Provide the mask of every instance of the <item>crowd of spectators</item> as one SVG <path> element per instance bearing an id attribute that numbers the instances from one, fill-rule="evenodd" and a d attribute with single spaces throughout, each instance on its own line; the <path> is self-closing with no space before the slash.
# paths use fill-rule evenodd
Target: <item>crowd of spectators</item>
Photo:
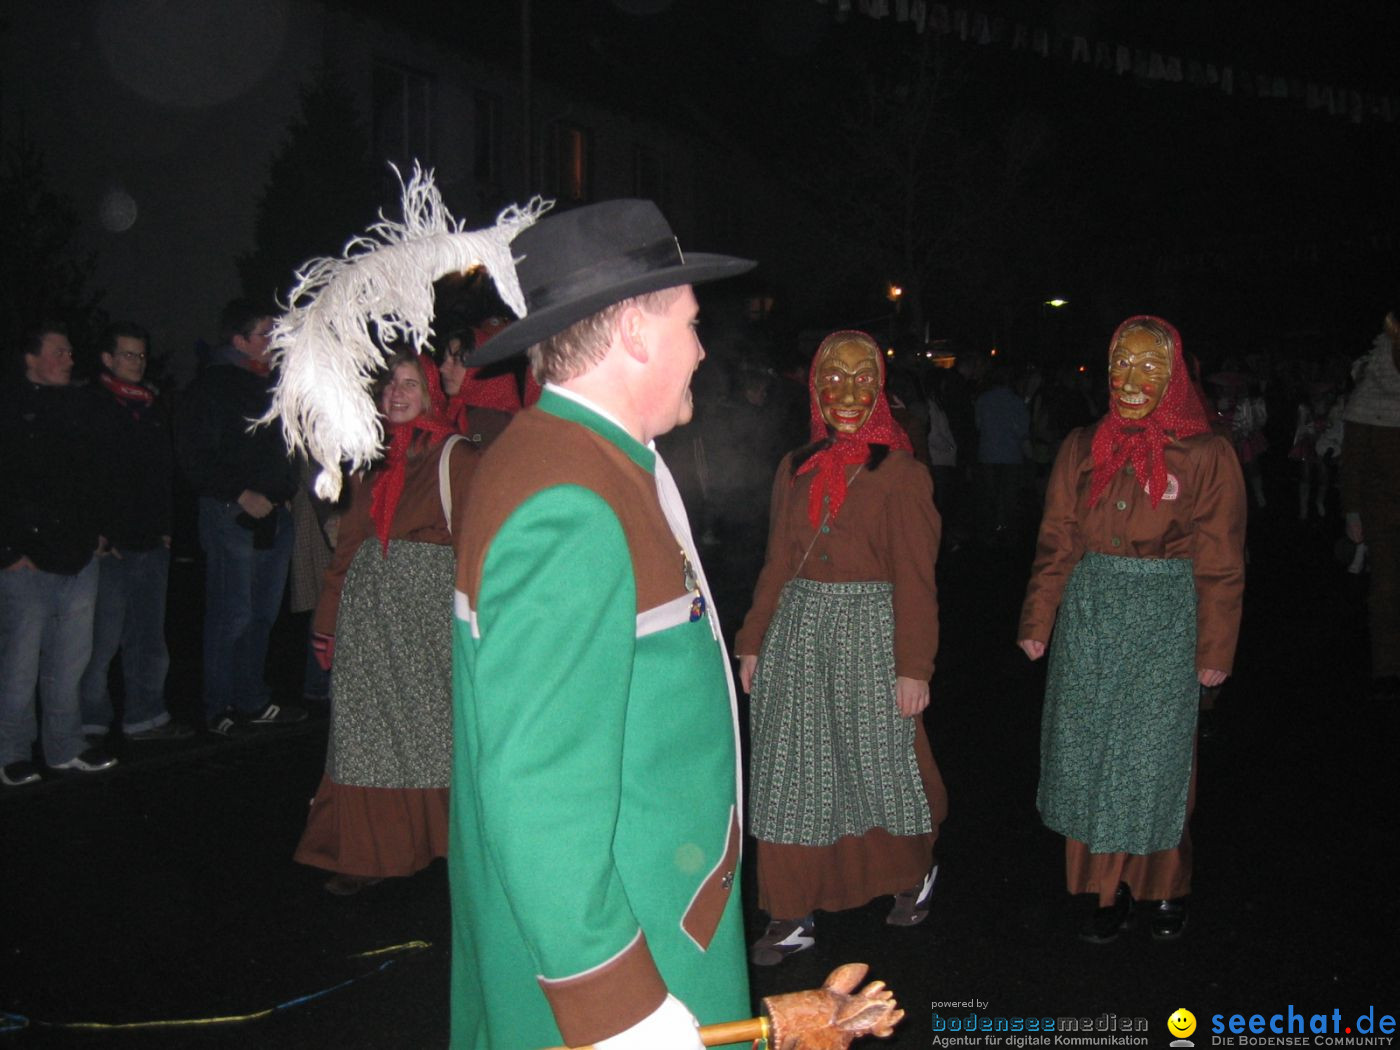
<path id="1" fill-rule="evenodd" d="M 289 457 L 276 427 L 249 429 L 271 399 L 270 311 L 239 299 L 224 309 L 219 339 L 186 389 L 164 392 L 148 379 L 152 359 L 149 335 L 136 323 L 111 324 L 93 349 L 90 378 L 75 378 L 73 346 L 62 324 L 41 324 L 17 350 L 14 373 L 0 393 L 5 489 L 0 552 L 0 778 L 7 787 L 33 783 L 48 769 L 99 773 L 117 762 L 102 743 L 115 730 L 131 741 L 177 740 L 199 729 L 225 734 L 301 721 L 308 710 L 273 697 L 267 674 L 269 637 L 283 607 L 290 569 L 295 611 L 313 610 L 334 544 L 335 512 L 309 490 L 310 465 Z M 1105 395 L 1100 369 L 1009 364 L 975 354 L 961 354 L 951 369 L 893 363 L 888 382 L 891 410 L 934 477 L 945 554 L 972 543 L 993 550 L 1027 552 L 1056 450 L 1068 433 L 1102 415 Z M 1252 515 L 1273 509 L 1335 539 L 1338 558 L 1355 573 L 1375 560 L 1357 519 L 1359 495 L 1344 504 L 1347 404 L 1363 372 L 1361 356 L 1308 349 L 1221 356 L 1210 368 L 1191 361 L 1213 427 L 1231 438 L 1250 487 Z M 799 368 L 784 371 L 768 348 L 746 346 L 712 361 L 696 381 L 697 421 L 661 441 L 717 576 L 720 604 L 735 617 L 746 605 L 763 559 L 771 478 L 781 456 L 804 440 L 805 381 Z M 193 493 L 204 572 L 201 727 L 172 719 L 166 684 L 170 664 L 165 625 L 177 489 Z M 462 357 L 501 322 L 460 329 L 443 339 L 442 372 L 447 417 L 481 450 L 539 390 L 513 370 L 478 376 Z M 309 645 L 301 694 L 314 707 L 329 699 L 329 679 Z"/>

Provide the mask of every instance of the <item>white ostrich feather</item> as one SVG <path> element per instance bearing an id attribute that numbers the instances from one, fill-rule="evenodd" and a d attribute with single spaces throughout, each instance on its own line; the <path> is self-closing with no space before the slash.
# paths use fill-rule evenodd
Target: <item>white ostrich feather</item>
<path id="1" fill-rule="evenodd" d="M 403 186 L 403 220 L 395 224 L 380 214 L 379 221 L 347 243 L 341 257 L 314 259 L 299 269 L 286 312 L 276 321 L 272 338 L 273 360 L 280 368 L 269 410 L 255 425 L 280 421 L 289 450 L 306 453 L 322 467 L 314 484 L 318 496 L 334 500 L 341 491 L 343 463 L 352 471 L 365 467 L 376 456 L 383 440 L 383 428 L 370 388 L 389 356 L 383 344 L 401 340 L 421 352 L 431 335 L 434 306 L 433 282 L 448 274 L 485 266 L 503 300 L 519 317 L 527 313 L 509 246 L 511 239 L 554 205 L 536 196 L 527 205 L 504 208 L 493 227 L 469 231 L 449 214 L 431 177 L 415 164 L 411 179 Z"/>

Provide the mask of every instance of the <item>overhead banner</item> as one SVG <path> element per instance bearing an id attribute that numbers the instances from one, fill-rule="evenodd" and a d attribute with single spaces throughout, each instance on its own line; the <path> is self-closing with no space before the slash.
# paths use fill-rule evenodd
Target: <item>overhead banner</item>
<path id="1" fill-rule="evenodd" d="M 1117 76 L 1130 75 L 1140 79 L 1178 83 L 1227 95 L 1284 100 L 1358 124 L 1368 120 L 1393 123 L 1400 118 L 1400 97 L 1360 91 L 1339 85 L 1320 83 L 1300 77 L 1244 70 L 1232 65 L 1186 57 L 1061 32 L 968 8 L 917 0 L 816 0 L 820 5 L 833 5 L 839 17 L 854 11 L 874 19 L 889 18 L 912 25 L 916 32 L 936 32 L 978 46 L 1002 46 L 1071 64 L 1085 65 Z"/>

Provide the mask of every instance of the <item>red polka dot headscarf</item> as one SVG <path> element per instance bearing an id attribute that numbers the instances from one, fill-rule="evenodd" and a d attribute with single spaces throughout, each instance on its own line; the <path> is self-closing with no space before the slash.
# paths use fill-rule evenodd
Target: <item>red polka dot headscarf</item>
<path id="1" fill-rule="evenodd" d="M 1090 507 L 1097 504 L 1114 475 L 1131 459 L 1137 477 L 1144 480 L 1152 507 L 1157 506 L 1166 490 L 1167 478 L 1163 449 L 1171 442 L 1209 429 L 1202 403 L 1191 383 L 1191 376 L 1184 358 L 1180 333 L 1168 322 L 1152 315 L 1135 315 L 1122 322 L 1114 332 L 1109 348 L 1110 357 L 1124 332 L 1135 327 L 1144 329 L 1167 343 L 1172 364 L 1167 388 L 1155 409 L 1142 420 L 1125 420 L 1112 407 L 1096 429 L 1092 444 L 1093 470 L 1089 499 Z"/>
<path id="2" fill-rule="evenodd" d="M 912 453 L 912 446 L 906 433 L 893 418 L 885 393 L 885 362 L 878 344 L 868 333 L 854 330 L 840 330 L 826 337 L 816 350 L 809 373 L 810 421 L 811 440 L 815 442 L 832 438 L 830 446 L 815 453 L 797 470 L 796 475 L 817 471 L 809 495 L 808 517 L 815 528 L 821 524 L 823 500 L 827 500 L 828 516 L 834 520 L 844 500 L 847 488 L 844 466 L 867 462 L 871 445 L 883 445 Z M 833 347 L 852 342 L 868 346 L 879 369 L 880 387 L 870 414 L 857 432 L 849 435 L 833 431 L 823 418 L 817 392 L 817 373 L 827 352 Z"/>

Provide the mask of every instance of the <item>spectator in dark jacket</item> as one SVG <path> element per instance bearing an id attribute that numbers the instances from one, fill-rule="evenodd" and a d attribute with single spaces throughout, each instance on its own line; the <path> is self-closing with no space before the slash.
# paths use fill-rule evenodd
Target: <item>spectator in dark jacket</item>
<path id="1" fill-rule="evenodd" d="M 1018 515 L 1017 500 L 1029 434 L 1029 415 L 1024 401 L 1011 389 L 1008 369 L 1000 365 L 993 368 L 988 378 L 988 387 L 975 401 L 975 410 L 978 438 L 978 476 L 981 482 L 979 500 L 984 520 L 984 538 L 993 542 L 1006 542 Z"/>
<path id="2" fill-rule="evenodd" d="M 98 449 L 103 471 L 116 496 L 105 532 L 111 555 L 100 560 L 92 655 L 81 681 L 80 696 L 84 734 L 106 736 L 115 714 L 108 686 L 109 666 L 120 648 L 125 698 L 121 731 L 131 740 L 168 740 L 190 736 L 189 728 L 172 722 L 164 698 L 169 659 L 164 630 L 171 539 L 173 456 L 169 422 L 153 388 L 143 383 L 148 361 L 148 336 L 144 329 L 130 322 L 110 325 L 102 337 L 100 356 L 103 370 L 89 389 L 92 421 L 99 431 Z"/>
<path id="3" fill-rule="evenodd" d="M 268 644 L 285 589 L 293 537 L 289 502 L 297 486 L 297 473 L 276 425 L 250 429 L 251 421 L 266 413 L 271 397 L 270 343 L 273 319 L 270 313 L 242 299 L 226 306 L 221 324 L 222 345 L 212 352 L 209 365 L 188 389 L 177 421 L 178 451 L 181 465 L 198 495 L 200 543 L 206 557 L 206 593 L 203 658 L 203 711 L 210 730 L 227 736 L 241 725 L 262 726 L 304 720 L 306 710 L 273 702 L 264 676 Z"/>
<path id="4" fill-rule="evenodd" d="M 97 555 L 105 543 L 101 533 L 108 504 L 104 482 L 93 455 L 96 446 L 80 392 L 70 386 L 74 351 L 61 325 L 46 324 L 32 331 L 22 343 L 23 378 L 0 394 L 0 577 L 0 785 L 18 787 L 41 779 L 30 753 L 39 731 L 36 719 L 36 684 L 42 704 L 42 753 L 48 767 L 88 773 L 110 768 L 117 760 L 97 749 L 86 747 L 79 709 L 79 680 L 89 658 L 98 575 Z"/>

